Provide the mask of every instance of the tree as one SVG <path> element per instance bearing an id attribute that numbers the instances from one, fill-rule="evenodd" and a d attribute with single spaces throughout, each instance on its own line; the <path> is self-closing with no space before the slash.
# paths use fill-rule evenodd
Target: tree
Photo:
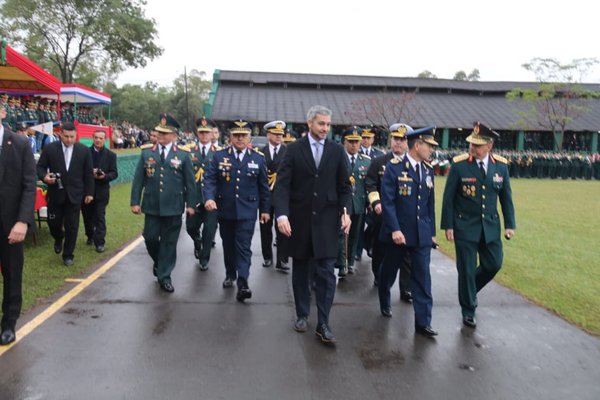
<path id="1" fill-rule="evenodd" d="M 480 77 L 480 74 L 478 69 L 473 69 L 471 73 L 467 75 L 463 70 L 461 70 L 455 73 L 453 80 L 466 81 L 478 81 Z"/>
<path id="2" fill-rule="evenodd" d="M 423 71 L 417 75 L 417 78 L 422 78 L 437 79 L 437 76 L 431 72 L 427 70 L 426 70 L 424 71 Z"/>
<path id="3" fill-rule="evenodd" d="M 26 55 L 59 77 L 65 83 L 70 83 L 84 76 L 100 84 L 127 67 L 144 67 L 148 61 L 159 56 L 163 51 L 154 42 L 157 35 L 155 20 L 145 18 L 144 13 L 145 0 L 5 0 L 0 9 L 3 18 L 0 24 L 0 28 L 11 44 L 22 46 Z"/>
<path id="4" fill-rule="evenodd" d="M 159 114 L 170 109 L 170 105 L 172 102 L 173 95 L 172 91 L 168 89 L 151 82 L 147 82 L 144 86 L 127 84 L 120 88 L 112 83 L 106 86 L 104 90 L 112 96 L 112 117 L 113 121 L 128 121 L 144 129 L 149 129 L 157 125 L 159 121 Z"/>
<path id="5" fill-rule="evenodd" d="M 420 116 L 424 106 L 416 99 L 416 92 L 379 92 L 375 94 L 358 98 L 352 101 L 350 107 L 344 114 L 349 117 L 353 124 L 362 126 L 371 125 L 379 132 L 386 132 L 391 125 L 398 122 L 403 122 L 410 125 Z M 382 145 L 381 140 L 386 138 L 379 138 Z"/>
<path id="6" fill-rule="evenodd" d="M 554 146 L 556 150 L 562 150 L 564 133 L 570 123 L 589 111 L 589 100 L 600 97 L 598 93 L 585 90 L 579 83 L 598 61 L 593 58 L 574 59 L 570 64 L 562 64 L 553 58 L 535 58 L 529 63 L 523 64 L 523 68 L 534 73 L 538 82 L 538 86 L 532 89 L 516 88 L 507 93 L 507 99 L 519 105 L 519 109 L 515 110 L 518 116 L 517 125 L 523 129 L 545 129 L 553 132 Z"/>
<path id="7" fill-rule="evenodd" d="M 174 115 L 183 128 L 194 131 L 195 127 L 194 123 L 197 118 L 202 116 L 204 104 L 208 97 L 212 85 L 211 81 L 206 80 L 206 73 L 193 69 L 187 75 L 187 105 L 186 103 L 185 86 L 186 88 L 185 75 L 182 74 L 174 80 L 174 89 L 171 109 Z"/>
<path id="8" fill-rule="evenodd" d="M 453 80 L 464 81 L 468 80 L 467 79 L 467 75 L 464 71 L 460 70 L 461 71 L 456 72 L 453 78 Z"/>

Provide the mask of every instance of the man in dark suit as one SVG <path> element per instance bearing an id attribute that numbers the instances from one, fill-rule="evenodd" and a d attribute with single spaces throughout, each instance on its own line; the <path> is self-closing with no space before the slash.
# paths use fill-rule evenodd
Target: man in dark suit
<path id="1" fill-rule="evenodd" d="M 469 144 L 469 152 L 455 157 L 444 190 L 441 221 L 441 228 L 445 230 L 447 240 L 455 242 L 459 297 L 464 325 L 470 328 L 476 328 L 475 312 L 477 305 L 477 294 L 496 274 L 502 268 L 503 252 L 501 237 L 501 223 L 497 208 L 499 200 L 502 209 L 505 239 L 509 239 L 514 236 L 516 225 L 508 167 L 508 161 L 503 157 L 490 153 L 495 139 L 499 138 L 499 134 L 483 124 L 476 122 L 472 133 L 466 139 Z"/>
<path id="2" fill-rule="evenodd" d="M 306 332 L 308 328 L 308 318 L 310 310 L 310 285 L 314 277 L 318 315 L 318 322 L 316 333 L 323 343 L 336 343 L 335 338 L 329 327 L 329 315 L 335 294 L 336 280 L 334 270 L 338 249 L 338 235 L 341 228 L 348 235 L 351 226 L 350 215 L 352 204 L 352 190 L 350 184 L 345 151 L 342 146 L 326 138 L 331 128 L 331 110 L 322 106 L 313 106 L 308 110 L 307 119 L 309 134 L 288 145 L 278 173 L 278 178 L 274 196 L 278 229 L 294 244 L 288 249 L 293 259 L 292 281 L 297 319 L 293 329 L 299 332 Z"/>
<path id="3" fill-rule="evenodd" d="M 92 157 L 93 171 L 93 175 L 95 180 L 94 199 L 91 203 L 82 205 L 82 212 L 87 240 L 88 245 L 94 244 L 95 248 L 98 253 L 104 252 L 106 229 L 105 215 L 110 195 L 110 182 L 118 177 L 116 154 L 105 147 L 106 139 L 106 132 L 103 130 L 96 130 L 93 135 L 93 144 L 90 148 L 90 152 Z"/>
<path id="4" fill-rule="evenodd" d="M 2 121 L 6 116 L 5 106 L 1 104 L 0 109 L 0 253 L 0 263 L 3 280 L 3 294 L 0 345 L 6 345 L 16 340 L 15 331 L 16 322 L 20 314 L 22 302 L 22 277 L 24 257 L 23 243 L 29 226 L 34 223 L 34 207 L 36 186 L 35 163 L 27 138 L 18 135 L 2 125 Z"/>
<path id="5" fill-rule="evenodd" d="M 379 271 L 384 258 L 384 246 L 379 237 L 382 224 L 382 216 L 383 210 L 381 202 L 381 184 L 386 166 L 390 160 L 395 159 L 402 160 L 408 148 L 406 135 L 414 130 L 408 125 L 401 123 L 396 123 L 389 127 L 389 135 L 391 138 L 391 150 L 388 154 L 377 157 L 370 164 L 365 182 L 368 198 L 372 211 L 373 223 L 373 235 L 371 244 L 372 248 L 372 272 L 374 276 L 374 285 L 378 286 Z M 400 276 L 399 280 L 400 296 L 401 300 L 408 303 L 412 302 L 412 295 L 410 289 L 410 260 L 407 256 L 397 261 L 400 265 Z"/>
<path id="6" fill-rule="evenodd" d="M 435 241 L 435 218 L 433 169 L 427 161 L 438 144 L 434 139 L 434 127 L 415 130 L 407 134 L 409 150 L 402 159 L 392 158 L 386 167 L 381 186 L 381 200 L 383 212 L 383 222 L 380 237 L 385 247 L 385 257 L 380 270 L 378 290 L 381 314 L 389 319 L 392 315 L 390 289 L 394 283 L 399 267 L 399 261 L 410 256 L 411 270 L 411 285 L 415 318 L 415 332 L 430 337 L 436 336 L 437 332 L 431 328 L 431 318 L 433 301 L 431 291 L 430 260 L 432 246 Z"/>
<path id="7" fill-rule="evenodd" d="M 76 143 L 76 129 L 73 123 L 67 122 L 62 127 L 59 141 L 50 143 L 44 147 L 37 165 L 37 176 L 48 185 L 47 199 L 48 203 L 48 226 L 55 241 L 54 250 L 56 254 L 63 253 L 63 261 L 65 266 L 71 266 L 74 262 L 74 251 L 77 239 L 79 224 L 79 214 L 82 202 L 89 205 L 93 200 L 94 184 L 92 165 L 92 159 L 89 149 L 80 143 Z"/>
<path id="8" fill-rule="evenodd" d="M 238 120 L 231 123 L 229 131 L 232 145 L 226 149 L 216 152 L 211 161 L 205 177 L 204 195 L 205 199 L 205 209 L 210 212 L 216 211 L 222 240 L 226 275 L 222 288 L 229 288 L 233 286 L 233 280 L 237 281 L 237 300 L 241 302 L 253 296 L 248 284 L 252 254 L 251 244 L 258 212 L 260 212 L 260 224 L 266 223 L 270 219 L 271 200 L 264 157 L 258 151 L 247 148 L 250 141 L 251 125 L 248 121 Z"/>
<path id="9" fill-rule="evenodd" d="M 263 147 L 262 152 L 265 158 L 267 170 L 269 187 L 270 191 L 272 192 L 276 183 L 277 177 L 277 172 L 285 151 L 285 146 L 282 144 L 286 126 L 285 122 L 281 121 L 273 121 L 266 124 L 263 129 L 267 132 L 268 144 Z M 261 224 L 260 223 L 261 246 L 263 258 L 263 267 L 270 267 L 273 263 L 273 227 L 274 207 L 271 208 L 269 221 Z M 283 238 L 278 229 L 275 229 L 276 233 L 277 249 L 277 256 L 275 268 L 280 271 L 285 272 L 289 271 L 288 262 L 288 258 L 281 249 L 283 245 Z"/>

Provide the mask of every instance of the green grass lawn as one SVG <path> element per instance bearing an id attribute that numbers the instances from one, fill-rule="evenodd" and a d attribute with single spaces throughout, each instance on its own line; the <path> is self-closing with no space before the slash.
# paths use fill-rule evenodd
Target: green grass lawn
<path id="1" fill-rule="evenodd" d="M 65 283 L 65 279 L 78 277 L 86 270 L 109 258 L 127 243 L 139 235 L 143 227 L 143 217 L 132 214 L 130 210 L 129 203 L 131 184 L 120 184 L 111 188 L 111 196 L 106 215 L 107 223 L 106 251 L 101 254 L 95 252 L 94 246 L 87 246 L 85 233 L 82 219 L 81 218 L 77 245 L 75 251 L 75 266 L 67 268 L 62 264 L 62 255 L 56 255 L 53 250 L 53 241 L 46 222 L 42 221 L 42 227 L 38 228 L 38 236 L 37 245 L 33 244 L 32 237 L 27 237 L 25 245 L 25 260 L 23 282 L 23 312 L 57 291 Z"/>
<path id="2" fill-rule="evenodd" d="M 514 179 L 512 183 L 516 213 L 517 227 L 516 236 L 510 241 L 505 241 L 505 264 L 495 280 L 521 293 L 530 300 L 545 307 L 593 334 L 600 336 L 600 269 L 598 241 L 600 237 L 600 181 L 542 180 Z M 132 215 L 129 205 L 130 184 L 122 184 L 111 188 L 111 199 L 107 212 L 108 233 L 105 253 L 97 254 L 92 246 L 86 246 L 82 222 L 75 254 L 75 266 L 70 268 L 63 267 L 61 256 L 53 253 L 52 242 L 46 223 L 42 223 L 37 246 L 33 246 L 31 238 L 27 238 L 24 279 L 24 311 L 55 292 L 64 285 L 65 278 L 76 277 L 108 258 L 141 233 L 143 225 L 143 217 Z M 438 228 L 445 178 L 436 178 L 436 200 Z M 438 231 L 438 239 L 444 252 L 454 258 L 454 245 L 445 240 L 443 231 Z"/>
<path id="3" fill-rule="evenodd" d="M 532 301 L 543 306 L 591 333 L 600 336 L 600 247 L 598 243 L 600 236 L 600 183 L 596 181 L 515 179 L 511 181 L 515 206 L 517 228 L 515 237 L 509 241 L 504 240 L 504 265 L 495 280 L 519 292 Z M 445 178 L 437 178 L 436 207 L 437 229 L 439 224 Z M 438 238 L 444 252 L 454 258 L 454 245 L 445 240 L 444 231 L 438 231 Z"/>

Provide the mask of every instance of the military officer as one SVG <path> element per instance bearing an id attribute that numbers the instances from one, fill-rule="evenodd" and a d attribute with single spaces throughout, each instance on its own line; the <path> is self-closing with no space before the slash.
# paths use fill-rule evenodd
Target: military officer
<path id="1" fill-rule="evenodd" d="M 430 255 L 432 246 L 435 242 L 434 174 L 432 166 L 427 161 L 438 144 L 434 139 L 435 127 L 430 127 L 415 130 L 407 134 L 409 150 L 401 160 L 394 158 L 387 164 L 381 186 L 381 202 L 383 210 L 383 221 L 380 238 L 385 244 L 385 257 L 380 270 L 378 290 L 381 314 L 386 317 L 391 317 L 390 288 L 394 283 L 398 269 L 398 261 L 409 255 L 411 264 L 411 277 L 410 281 L 413 298 L 413 305 L 415 316 L 415 329 L 417 333 L 431 337 L 438 334 L 431 326 L 432 296 L 431 292 Z"/>
<path id="2" fill-rule="evenodd" d="M 508 240 L 514 235 L 516 226 L 507 160 L 503 157 L 490 153 L 495 140 L 500 135 L 480 122 L 476 122 L 473 131 L 466 139 L 469 144 L 469 152 L 455 157 L 444 190 L 441 221 L 441 228 L 445 230 L 447 240 L 455 242 L 458 283 L 459 301 L 461 306 L 464 326 L 476 328 L 475 312 L 477 305 L 477 294 L 496 274 L 501 268 L 503 256 L 500 219 L 497 209 L 498 199 L 501 205 L 504 223 L 504 235 Z M 476 264 L 479 255 L 479 268 Z"/>
<path id="3" fill-rule="evenodd" d="M 198 143 L 191 145 L 190 150 L 190 157 L 193 165 L 196 184 L 196 198 L 193 203 L 196 207 L 196 214 L 186 217 L 186 230 L 194 242 L 194 255 L 199 260 L 200 270 L 205 271 L 208 269 L 208 264 L 217 226 L 217 222 L 216 213 L 205 211 L 204 206 L 203 192 L 204 184 L 204 175 L 208 167 L 209 163 L 215 152 L 222 149 L 211 142 L 212 134 L 213 124 L 204 117 L 197 121 L 197 135 Z M 202 226 L 202 232 L 199 231 Z"/>
<path id="4" fill-rule="evenodd" d="M 131 209 L 134 214 L 145 213 L 145 220 L 143 234 L 148 252 L 153 261 L 153 271 L 162 290 L 170 293 L 174 291 L 171 279 L 171 275 L 176 263 L 176 248 L 182 222 L 181 216 L 185 208 L 189 216 L 195 214 L 196 187 L 191 159 L 187 149 L 174 144 L 179 126 L 178 122 L 169 114 L 160 114 L 160 124 L 154 129 L 159 132 L 157 145 L 149 144 L 142 146 L 142 153 L 136 168 L 131 193 Z"/>
<path id="5" fill-rule="evenodd" d="M 372 250 L 371 246 L 373 235 L 373 220 L 372 215 L 366 214 L 362 220 L 359 229 L 358 241 L 356 248 L 356 260 L 360 260 L 362 257 L 363 250 L 366 249 L 368 254 L 372 257 Z M 369 156 L 371 160 L 384 154 L 385 153 L 372 146 L 375 139 L 375 132 L 369 127 L 362 129 L 361 138 L 361 145 L 359 149 L 359 153 Z M 369 225 L 366 231 L 365 228 L 367 222 Z"/>
<path id="6" fill-rule="evenodd" d="M 231 123 L 229 129 L 231 146 L 215 153 L 206 172 L 204 189 L 205 209 L 210 212 L 216 211 L 222 240 L 226 275 L 222 288 L 230 288 L 237 279 L 237 299 L 240 303 L 252 296 L 248 281 L 252 253 L 251 246 L 258 210 L 260 214 L 260 223 L 269 222 L 271 203 L 265 160 L 261 152 L 248 148 L 252 126 L 248 121 L 236 120 Z"/>
<path id="7" fill-rule="evenodd" d="M 264 154 L 270 191 L 272 192 L 276 183 L 278 169 L 285 152 L 285 146 L 282 144 L 286 126 L 286 122 L 277 120 L 267 123 L 264 127 L 269 142 L 262 148 L 262 153 Z M 270 267 L 273 263 L 273 218 L 274 208 L 271 206 L 269 221 L 260 225 L 261 247 L 263 258 L 263 267 Z M 281 248 L 285 239 L 276 228 L 276 235 L 277 251 L 275 268 L 280 271 L 285 272 L 289 271 L 288 261 L 288 257 L 284 256 L 283 252 Z"/>
<path id="8" fill-rule="evenodd" d="M 384 245 L 379 239 L 379 234 L 382 223 L 381 182 L 386 166 L 390 160 L 395 159 L 402 160 L 408 149 L 406 135 L 414 130 L 413 128 L 403 123 L 396 123 L 389 127 L 389 135 L 391 138 L 391 150 L 388 154 L 375 158 L 370 164 L 365 182 L 368 200 L 372 209 L 373 221 L 372 260 L 372 272 L 374 276 L 374 286 L 378 285 L 379 272 L 384 256 Z M 412 296 L 410 288 L 410 261 L 408 257 L 396 261 L 400 264 L 400 276 L 399 283 L 401 300 L 408 303 L 412 302 Z"/>
<path id="9" fill-rule="evenodd" d="M 360 229 L 363 225 L 361 224 L 366 207 L 366 198 L 365 179 L 371 160 L 369 156 L 359 153 L 360 144 L 362 129 L 356 126 L 345 129 L 342 135 L 342 141 L 347 155 L 349 179 L 352 189 L 352 210 L 347 210 L 351 220 L 351 228 L 347 237 L 341 231 L 339 241 L 339 250 L 337 262 L 338 272 L 338 277 L 345 277 L 347 273 L 354 274 L 354 266 L 357 243 Z"/>

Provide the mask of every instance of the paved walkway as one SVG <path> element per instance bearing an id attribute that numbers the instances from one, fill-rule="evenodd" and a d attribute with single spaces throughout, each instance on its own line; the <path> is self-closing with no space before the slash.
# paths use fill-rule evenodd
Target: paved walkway
<path id="1" fill-rule="evenodd" d="M 600 399 L 600 341 L 497 284 L 490 284 L 480 296 L 477 331 L 462 327 L 457 298 L 454 262 L 435 250 L 431 259 L 434 303 L 433 327 L 441 334 L 434 340 L 414 335 L 412 306 L 400 303 L 397 285 L 393 290 L 393 319 L 380 317 L 376 290 L 372 285 L 369 258 L 358 263 L 359 273 L 339 283 L 330 322 L 339 343 L 334 350 L 321 345 L 313 333 L 316 311 L 310 316 L 311 330 L 303 335 L 292 331 L 294 316 L 290 275 L 261 267 L 258 227 L 253 244 L 254 255 L 250 283 L 254 296 L 246 305 L 235 302 L 235 291 L 220 288 L 224 273 L 220 242 L 213 253 L 209 271 L 199 271 L 193 258 L 191 240 L 182 232 L 173 280 L 176 291 L 171 295 L 161 292 L 152 276 L 150 259 L 141 243 L 33 331 L 0 356 L 0 399 L 387 399 Z M 34 315 L 23 316 L 21 325 Z"/>

